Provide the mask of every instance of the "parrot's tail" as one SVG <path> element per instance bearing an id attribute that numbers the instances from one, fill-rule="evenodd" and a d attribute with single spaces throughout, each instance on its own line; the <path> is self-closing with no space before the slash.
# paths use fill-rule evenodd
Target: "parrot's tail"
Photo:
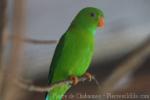
<path id="1" fill-rule="evenodd" d="M 64 85 L 59 86 L 61 85 L 54 87 L 56 88 L 54 88 L 49 92 L 48 92 L 45 100 L 62 100 L 62 98 L 69 89 L 71 86 L 72 85 L 66 84 L 62 84 Z"/>

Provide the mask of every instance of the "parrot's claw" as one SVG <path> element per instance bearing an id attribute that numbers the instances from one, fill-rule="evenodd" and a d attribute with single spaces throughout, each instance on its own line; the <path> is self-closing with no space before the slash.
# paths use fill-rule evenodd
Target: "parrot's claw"
<path id="1" fill-rule="evenodd" d="M 86 71 L 85 75 L 88 79 L 90 81 L 93 79 L 93 75 L 91 73 L 87 72 Z"/>
<path id="2" fill-rule="evenodd" d="M 72 85 L 77 85 L 79 81 L 78 77 L 74 76 L 71 76 L 70 79 L 72 81 Z"/>

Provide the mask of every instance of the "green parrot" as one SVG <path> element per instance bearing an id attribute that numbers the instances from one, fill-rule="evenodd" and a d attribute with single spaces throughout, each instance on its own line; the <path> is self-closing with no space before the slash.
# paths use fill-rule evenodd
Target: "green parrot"
<path id="1" fill-rule="evenodd" d="M 61 39 L 60 39 L 55 51 L 50 67 L 49 78 L 48 77 L 49 83 L 50 84 L 52 84 L 70 78 L 72 79 L 72 82 L 77 83 L 77 77 L 80 77 L 85 74 L 91 62 L 94 51 L 95 37 L 95 35 L 97 27 L 104 27 L 104 16 L 103 12 L 99 9 L 92 7 L 86 7 L 80 11 L 72 22 L 70 26 L 66 32 L 62 35 Z M 54 88 L 46 94 L 46 100 L 61 100 L 62 98 L 65 94 L 71 87 L 71 84 L 64 84 L 60 86 L 58 86 Z"/>

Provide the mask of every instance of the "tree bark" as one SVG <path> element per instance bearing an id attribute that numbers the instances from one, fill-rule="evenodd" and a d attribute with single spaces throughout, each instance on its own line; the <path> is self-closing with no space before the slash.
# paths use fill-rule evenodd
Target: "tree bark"
<path id="1" fill-rule="evenodd" d="M 4 31 L 6 24 L 6 14 L 7 0 L 0 0 L 0 96 L 1 94 L 2 89 L 3 75 L 3 60 L 2 62 L 3 54 L 3 39 Z"/>
<path id="2" fill-rule="evenodd" d="M 23 45 L 21 41 L 20 41 L 23 36 L 24 38 L 25 26 L 25 1 L 27 0 L 13 0 L 14 3 L 13 8 L 13 13 L 12 30 L 11 34 L 13 35 L 12 40 L 11 38 L 12 47 L 10 51 L 11 51 L 10 60 L 5 71 L 4 76 L 5 77 L 4 82 L 2 94 L 2 100 L 23 100 L 24 92 L 18 88 L 18 87 L 14 85 L 13 81 L 18 78 L 21 73 L 22 63 L 23 49 Z"/>

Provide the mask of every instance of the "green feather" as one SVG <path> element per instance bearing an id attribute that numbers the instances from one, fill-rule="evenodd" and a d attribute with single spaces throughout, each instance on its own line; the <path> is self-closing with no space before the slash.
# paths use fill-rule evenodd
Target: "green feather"
<path id="1" fill-rule="evenodd" d="M 49 78 L 49 83 L 51 83 L 51 84 L 59 81 L 67 79 L 72 76 L 76 76 L 79 77 L 83 75 L 87 70 L 91 62 L 94 51 L 95 38 L 95 34 L 98 24 L 99 18 L 102 17 L 103 17 L 103 13 L 99 9 L 91 7 L 87 7 L 80 11 L 79 13 L 72 22 L 69 28 L 64 34 L 61 38 L 56 48 L 52 62 L 50 67 Z M 70 89 L 71 85 L 68 84 L 64 84 L 64 85 L 56 87 L 47 94 L 47 96 L 46 100 L 60 100 L 66 92 Z"/>

